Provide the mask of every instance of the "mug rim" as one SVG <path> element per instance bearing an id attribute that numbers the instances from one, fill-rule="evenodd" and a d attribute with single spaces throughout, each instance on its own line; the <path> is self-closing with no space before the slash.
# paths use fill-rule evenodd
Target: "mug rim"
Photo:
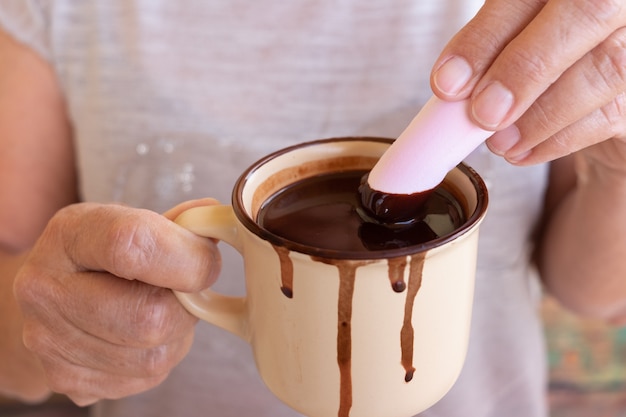
<path id="1" fill-rule="evenodd" d="M 400 248 L 366 251 L 348 251 L 315 247 L 284 238 L 267 230 L 258 224 L 245 209 L 242 196 L 245 185 L 249 177 L 258 169 L 269 161 L 292 151 L 314 146 L 320 146 L 328 143 L 366 141 L 391 144 L 393 139 L 380 137 L 360 136 L 350 136 L 348 137 L 337 137 L 307 141 L 285 147 L 271 153 L 261 158 L 249 166 L 238 178 L 233 189 L 231 198 L 232 206 L 235 215 L 245 228 L 263 240 L 267 241 L 274 245 L 282 247 L 290 251 L 321 258 L 351 260 L 376 260 L 400 257 L 425 252 L 444 245 L 458 238 L 473 229 L 482 219 L 486 212 L 489 199 L 488 192 L 485 182 L 476 171 L 464 162 L 459 163 L 456 168 L 469 179 L 476 193 L 477 204 L 473 212 L 462 225 L 450 233 L 435 239 L 422 243 Z"/>

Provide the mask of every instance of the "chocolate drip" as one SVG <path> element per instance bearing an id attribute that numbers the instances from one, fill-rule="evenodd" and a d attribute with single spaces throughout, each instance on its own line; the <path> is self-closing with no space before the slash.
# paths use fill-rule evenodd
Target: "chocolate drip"
<path id="1" fill-rule="evenodd" d="M 406 257 L 401 257 L 397 258 L 393 258 L 388 260 L 388 270 L 389 278 L 393 291 L 400 293 L 405 291 L 406 287 L 406 283 L 404 280 L 404 272 L 407 264 Z"/>
<path id="2" fill-rule="evenodd" d="M 401 331 L 401 338 L 402 364 L 406 371 L 405 378 L 405 382 L 410 382 L 413 377 L 415 369 L 413 365 L 414 337 L 414 330 L 412 324 L 413 311 L 415 298 L 421 286 L 422 278 L 422 273 L 425 255 L 424 253 L 419 253 L 411 256 L 409 275 L 408 291 L 406 296 L 404 318 L 403 325 Z"/>
<path id="3" fill-rule="evenodd" d="M 337 338 L 337 359 L 340 375 L 340 401 L 338 413 L 338 417 L 349 417 L 353 401 L 352 370 L 352 312 L 356 273 L 356 269 L 373 261 L 334 260 L 311 256 L 312 261 L 333 265 L 338 268 L 339 278 Z M 405 370 L 405 380 L 408 384 L 412 379 L 415 371 L 413 364 L 414 338 L 414 330 L 412 324 L 413 311 L 415 298 L 421 286 L 425 253 L 420 253 L 410 257 L 408 287 L 403 275 L 407 265 L 406 257 L 392 258 L 388 260 L 388 276 L 392 290 L 398 293 L 408 290 L 405 303 L 403 324 L 400 335 L 401 349 L 401 363 Z M 279 257 L 281 272 L 281 290 L 286 297 L 293 298 L 293 264 L 288 249 L 278 246 L 273 246 Z"/>
<path id="4" fill-rule="evenodd" d="M 358 264 L 350 263 L 345 262 L 338 265 L 339 275 L 340 281 L 338 303 L 338 323 L 337 346 L 337 357 L 340 373 L 340 405 L 338 413 L 338 417 L 348 417 L 352 404 L 352 383 L 351 360 L 352 344 L 351 331 L 352 305 L 354 288 L 356 271 Z"/>
<path id="5" fill-rule="evenodd" d="M 284 295 L 288 298 L 293 298 L 293 264 L 291 259 L 289 256 L 289 250 L 283 247 L 274 245 L 273 246 L 278 255 L 280 263 L 281 275 L 281 290 Z"/>

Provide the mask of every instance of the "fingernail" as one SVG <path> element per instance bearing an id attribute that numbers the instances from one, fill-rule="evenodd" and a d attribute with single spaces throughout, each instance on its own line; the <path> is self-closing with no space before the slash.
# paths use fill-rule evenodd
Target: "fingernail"
<path id="1" fill-rule="evenodd" d="M 512 125 L 504 129 L 493 134 L 488 140 L 488 145 L 491 150 L 497 155 L 502 156 L 519 142 L 521 135 L 518 128 L 514 125 Z"/>
<path id="2" fill-rule="evenodd" d="M 514 98 L 512 93 L 499 82 L 493 82 L 482 91 L 478 95 L 473 101 L 472 110 L 473 117 L 486 128 L 495 130 L 507 115 L 513 105 Z"/>
<path id="3" fill-rule="evenodd" d="M 461 90 L 469 81 L 473 74 L 472 68 L 465 59 L 457 56 L 454 56 L 448 60 L 438 69 L 434 75 L 433 80 L 435 87 L 443 93 L 447 95 L 457 95 Z"/>

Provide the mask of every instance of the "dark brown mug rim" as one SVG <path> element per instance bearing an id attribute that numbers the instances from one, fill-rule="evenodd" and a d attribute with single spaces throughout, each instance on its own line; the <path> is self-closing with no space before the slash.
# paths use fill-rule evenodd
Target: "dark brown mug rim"
<path id="1" fill-rule="evenodd" d="M 271 153 L 258 160 L 243 172 L 237 180 L 232 193 L 232 205 L 235 215 L 245 228 L 262 239 L 267 241 L 274 245 L 283 247 L 289 250 L 316 257 L 331 259 L 347 259 L 361 260 L 370 259 L 374 260 L 394 258 L 424 252 L 443 245 L 463 235 L 482 219 L 487 209 L 488 203 L 488 193 L 486 185 L 478 173 L 468 165 L 462 162 L 457 167 L 471 182 L 476 191 L 477 205 L 473 212 L 461 226 L 451 233 L 424 243 L 407 247 L 374 251 L 345 251 L 314 247 L 286 239 L 267 230 L 260 226 L 246 211 L 242 200 L 243 190 L 249 177 L 258 169 L 269 161 L 294 150 L 336 142 L 365 141 L 375 142 L 392 143 L 393 139 L 377 137 L 338 137 L 308 141 L 286 147 Z"/>

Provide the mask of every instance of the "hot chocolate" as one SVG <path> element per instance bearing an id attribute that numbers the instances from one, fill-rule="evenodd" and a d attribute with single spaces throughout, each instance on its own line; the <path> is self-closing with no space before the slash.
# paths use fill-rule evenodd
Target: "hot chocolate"
<path id="1" fill-rule="evenodd" d="M 366 171 L 360 170 L 327 173 L 304 179 L 289 185 L 276 193 L 263 204 L 257 217 L 260 225 L 267 230 L 283 238 L 312 247 L 343 251 L 377 251 L 419 245 L 450 233 L 459 228 L 466 220 L 461 207 L 446 188 L 442 186 L 438 187 L 430 193 L 416 206 L 412 200 L 404 201 L 398 200 L 395 204 L 403 204 L 408 207 L 405 213 L 411 213 L 411 217 L 406 215 L 392 223 L 380 223 L 377 218 L 371 218 L 368 210 L 364 210 L 358 190 Z"/>

